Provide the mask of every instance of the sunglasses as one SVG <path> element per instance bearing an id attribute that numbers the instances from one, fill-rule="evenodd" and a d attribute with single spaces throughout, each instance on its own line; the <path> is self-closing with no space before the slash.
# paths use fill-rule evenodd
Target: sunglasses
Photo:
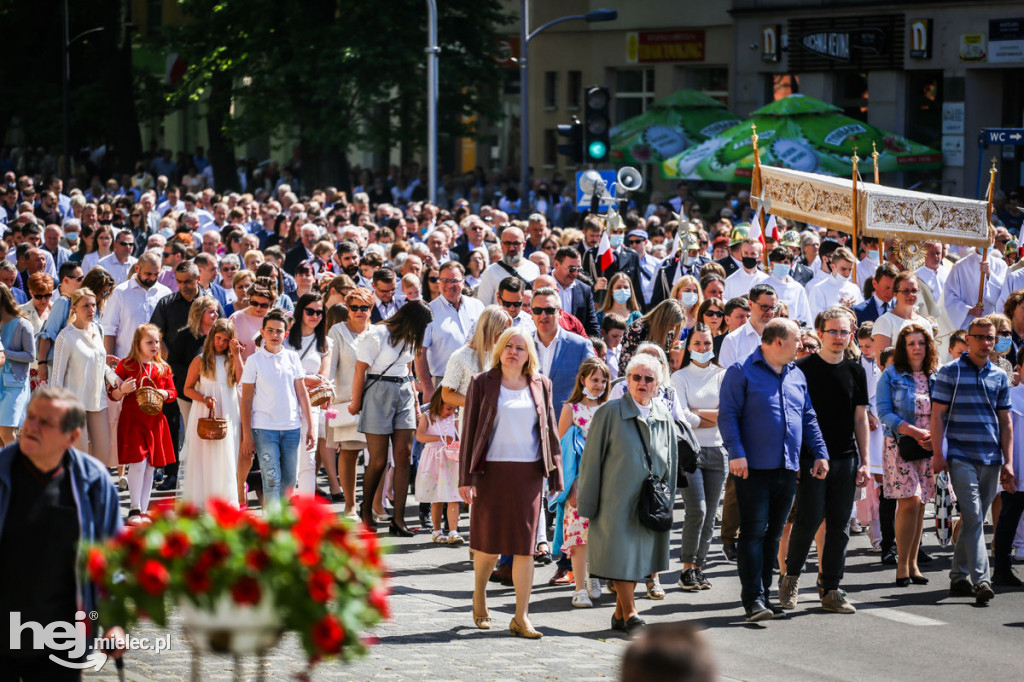
<path id="1" fill-rule="evenodd" d="M 522 302 L 512 302 L 501 300 L 500 303 L 503 308 L 521 309 L 523 304 Z"/>
<path id="2" fill-rule="evenodd" d="M 130 242 L 118 241 L 117 244 L 123 246 L 135 247 L 134 246 L 134 242 Z"/>
<path id="3" fill-rule="evenodd" d="M 52 291 L 51 293 L 43 294 L 38 294 L 32 296 L 36 300 L 46 300 L 51 298 L 52 296 Z"/>
<path id="4" fill-rule="evenodd" d="M 719 310 L 708 310 L 703 314 L 707 317 L 720 318 L 724 317 L 724 312 Z"/>
<path id="5" fill-rule="evenodd" d="M 550 316 L 555 315 L 559 308 L 553 307 L 532 307 L 532 314 L 539 316 L 542 314 L 546 314 Z"/>
<path id="6" fill-rule="evenodd" d="M 440 280 L 440 276 L 430 276 L 427 278 L 430 283 L 436 283 Z"/>
<path id="7" fill-rule="evenodd" d="M 315 309 L 305 308 L 303 312 L 305 316 L 312 317 L 322 317 L 325 312 L 321 309 Z"/>
<path id="8" fill-rule="evenodd" d="M 365 312 L 369 311 L 372 307 L 371 305 L 353 305 L 349 306 L 349 310 L 355 312 Z"/>
<path id="9" fill-rule="evenodd" d="M 265 303 L 250 301 L 250 306 L 257 309 L 267 309 L 272 305 L 269 303 Z"/>
<path id="10" fill-rule="evenodd" d="M 582 269 L 582 267 L 578 266 L 569 266 L 567 271 L 571 274 L 574 274 L 579 273 Z"/>
<path id="11" fill-rule="evenodd" d="M 69 277 L 69 279 L 72 279 L 76 281 L 81 282 L 84 280 L 84 275 L 80 275 L 82 276 L 74 277 Z"/>
<path id="12" fill-rule="evenodd" d="M 632 239 L 628 240 L 628 245 L 638 245 L 643 243 L 647 240 L 643 239 Z"/>
<path id="13" fill-rule="evenodd" d="M 655 382 L 657 380 L 653 377 L 636 374 L 631 374 L 630 377 L 631 380 L 638 383 L 650 384 Z"/>

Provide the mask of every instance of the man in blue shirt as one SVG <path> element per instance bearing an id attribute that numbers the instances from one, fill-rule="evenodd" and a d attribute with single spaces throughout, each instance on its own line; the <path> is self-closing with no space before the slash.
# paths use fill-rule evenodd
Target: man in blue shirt
<path id="1" fill-rule="evenodd" d="M 1016 491 L 1012 457 L 1013 439 L 1010 411 L 1009 379 L 1004 371 L 991 364 L 989 358 L 997 337 L 995 324 L 990 318 L 982 317 L 971 321 L 967 334 L 968 352 L 938 370 L 932 391 L 931 434 L 945 434 L 945 438 L 932 438 L 932 461 L 935 474 L 949 469 L 949 478 L 961 510 L 961 523 L 950 570 L 950 596 L 973 596 L 978 604 L 985 604 L 995 596 L 990 581 L 989 564 L 983 529 L 984 518 L 1001 482 L 1008 492 Z"/>
<path id="2" fill-rule="evenodd" d="M 802 443 L 813 453 L 813 466 L 802 474 L 822 479 L 828 474 L 828 453 L 808 394 L 805 376 L 794 364 L 799 338 L 799 328 L 793 320 L 778 318 L 767 323 L 762 334 L 761 344 L 747 360 L 728 369 L 722 383 L 718 423 L 728 455 L 739 507 L 741 540 L 738 544 L 738 568 L 742 586 L 741 597 L 748 623 L 784 615 L 782 609 L 768 602 L 774 563 L 783 529 L 794 499 Z"/>

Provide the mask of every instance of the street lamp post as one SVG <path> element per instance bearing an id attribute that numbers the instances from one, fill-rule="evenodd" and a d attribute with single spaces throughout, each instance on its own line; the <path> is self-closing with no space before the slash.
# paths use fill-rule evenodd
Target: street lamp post
<path id="1" fill-rule="evenodd" d="M 428 45 L 426 49 L 427 57 L 427 124 L 428 128 L 427 153 L 428 179 L 428 198 L 431 203 L 436 204 L 437 198 L 437 111 L 438 89 L 438 57 L 440 50 L 437 37 L 437 5 L 436 0 L 427 0 L 428 14 Z"/>
<path id="2" fill-rule="evenodd" d="M 529 201 L 529 132 L 528 109 L 529 100 L 528 93 L 528 47 L 531 40 L 551 26 L 571 20 L 581 20 L 591 23 L 617 20 L 617 10 L 599 9 L 582 14 L 566 16 L 549 21 L 533 31 L 529 31 L 529 0 L 521 0 L 521 55 L 519 60 L 520 72 L 521 120 L 521 162 L 520 185 L 521 189 L 520 206 Z"/>

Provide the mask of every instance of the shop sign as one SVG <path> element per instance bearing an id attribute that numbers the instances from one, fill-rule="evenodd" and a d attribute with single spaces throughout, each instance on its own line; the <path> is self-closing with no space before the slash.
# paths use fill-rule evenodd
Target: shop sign
<path id="1" fill-rule="evenodd" d="M 761 60 L 767 62 L 778 62 L 781 54 L 781 25 L 770 25 L 762 27 Z"/>
<path id="2" fill-rule="evenodd" d="M 986 36 L 982 33 L 973 33 L 969 34 L 961 34 L 960 39 L 959 61 L 962 63 L 971 63 L 984 62 L 986 59 Z"/>
<path id="3" fill-rule="evenodd" d="M 931 59 L 932 55 L 933 27 L 933 19 L 915 19 L 910 22 L 910 35 L 911 39 L 910 56 L 913 59 Z"/>
<path id="4" fill-rule="evenodd" d="M 633 63 L 682 62 L 705 61 L 705 31 L 701 29 L 677 29 L 658 31 L 637 31 L 627 33 L 627 49 L 626 62 Z"/>
<path id="5" fill-rule="evenodd" d="M 793 72 L 833 70 L 838 69 L 888 70 L 903 68 L 905 33 L 904 15 L 877 15 L 871 16 L 793 19 L 788 22 L 788 54 L 789 70 Z"/>
<path id="6" fill-rule="evenodd" d="M 989 21 L 989 52 L 988 59 L 989 63 L 1024 63 L 1024 19 L 998 19 Z"/>

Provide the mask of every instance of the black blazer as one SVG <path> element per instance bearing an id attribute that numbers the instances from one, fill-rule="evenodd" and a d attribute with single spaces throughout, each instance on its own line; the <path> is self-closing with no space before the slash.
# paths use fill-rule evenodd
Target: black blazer
<path id="1" fill-rule="evenodd" d="M 669 297 L 672 288 L 678 280 L 679 265 L 680 258 L 677 254 L 671 259 L 667 259 L 663 261 L 655 275 L 655 282 L 650 307 L 654 307 Z M 698 256 L 693 264 L 689 266 L 682 266 L 682 272 L 679 276 L 691 275 L 700 280 L 700 269 L 711 260 L 704 256 Z"/>
<path id="2" fill-rule="evenodd" d="M 714 261 L 721 265 L 722 265 L 726 272 L 726 277 L 727 277 L 740 269 L 730 254 L 724 258 Z"/>
<path id="3" fill-rule="evenodd" d="M 580 320 L 589 336 L 600 337 L 600 327 L 597 320 L 593 293 L 591 287 L 578 279 L 572 289 L 572 308 L 567 311 Z"/>

